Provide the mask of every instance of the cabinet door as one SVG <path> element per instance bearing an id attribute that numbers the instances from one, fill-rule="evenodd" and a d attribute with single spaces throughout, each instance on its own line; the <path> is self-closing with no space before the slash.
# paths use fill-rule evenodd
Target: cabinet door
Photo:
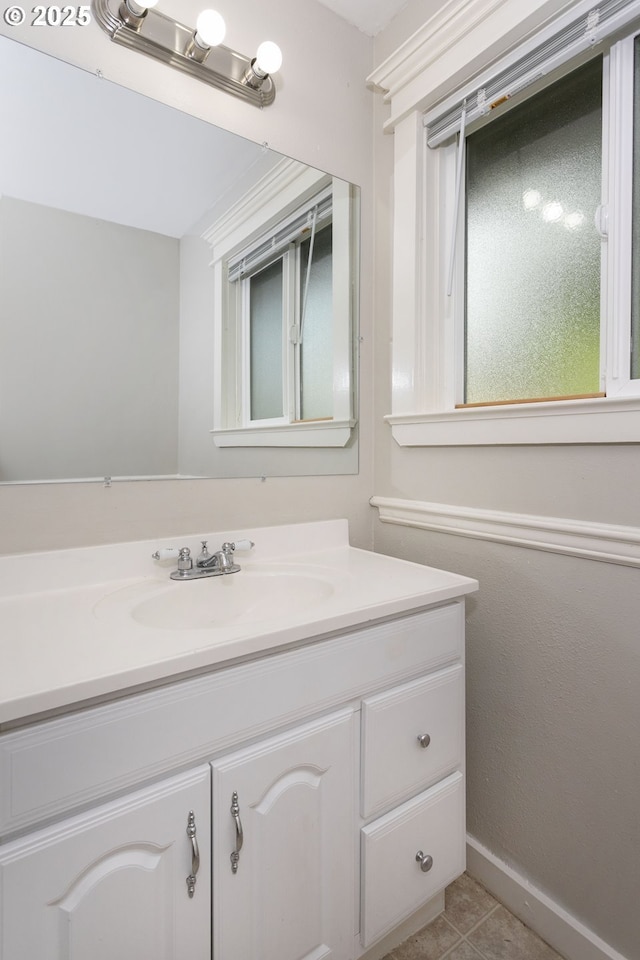
<path id="1" fill-rule="evenodd" d="M 0 885 L 3 894 L 0 951 L 1 960 L 159 960 L 205 960 L 210 957 L 210 769 L 206 765 L 192 772 L 151 787 L 13 842 L 0 851 Z M 192 898 L 189 894 L 187 879 L 196 865 L 195 848 L 187 832 L 190 812 L 194 813 L 195 838 L 201 858 Z"/>
<path id="2" fill-rule="evenodd" d="M 355 739 L 357 730 L 353 711 L 343 711 L 240 751 L 213 764 L 214 909 L 213 930 L 215 960 L 258 958 L 265 960 L 349 960 L 353 955 L 356 926 L 355 883 L 356 837 L 355 812 Z"/>

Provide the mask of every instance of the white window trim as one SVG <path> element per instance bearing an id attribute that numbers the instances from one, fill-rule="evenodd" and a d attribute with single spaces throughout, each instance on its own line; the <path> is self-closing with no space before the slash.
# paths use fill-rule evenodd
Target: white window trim
<path id="1" fill-rule="evenodd" d="M 353 223 L 356 213 L 350 185 L 291 159 L 284 159 L 220 219 L 201 235 L 211 245 L 214 295 L 214 420 L 211 435 L 217 447 L 343 447 L 349 442 L 356 420 L 353 414 L 354 376 L 352 369 L 353 318 L 356 314 L 355 292 L 350 269 L 338 270 L 334 276 L 334 329 L 333 333 L 334 419 L 296 423 L 258 421 L 244 425 L 237 423 L 237 414 L 242 402 L 226 395 L 227 365 L 237 363 L 224 352 L 224 326 L 229 294 L 226 272 L 226 262 L 230 255 L 287 215 L 331 182 L 333 190 L 333 219 L 344 225 L 344 229 L 333 229 L 334 260 L 347 265 L 357 263 L 357 252 L 352 249 Z"/>
<path id="2" fill-rule="evenodd" d="M 216 445 L 220 447 L 267 446 L 287 447 L 292 446 L 310 447 L 329 446 L 345 446 L 349 441 L 354 424 L 354 420 L 340 421 L 334 419 L 325 421 L 310 421 L 304 424 L 282 424 L 254 426 L 237 430 L 231 429 L 220 429 L 215 432 Z"/>
<path id="3" fill-rule="evenodd" d="M 454 190 L 447 177 L 449 147 L 426 149 L 423 122 L 424 112 L 460 87 L 461 77 L 470 76 L 518 45 L 553 16 L 585 4 L 536 0 L 461 0 L 448 4 L 369 77 L 370 82 L 386 91 L 392 112 L 385 129 L 394 132 L 394 227 L 392 390 L 392 413 L 386 418 L 399 445 L 572 444 L 635 442 L 640 441 L 640 395 L 622 396 L 613 387 L 608 398 L 455 409 L 456 327 L 444 303 L 441 256 L 448 248 Z M 609 256 L 613 256 L 618 236 L 609 238 Z M 622 116 L 612 117 L 612 125 L 625 122 Z M 430 197 L 440 198 L 426 210 Z M 619 350 L 624 334 L 620 334 L 615 348 Z M 609 343 L 606 347 L 610 355 L 615 345 Z"/>

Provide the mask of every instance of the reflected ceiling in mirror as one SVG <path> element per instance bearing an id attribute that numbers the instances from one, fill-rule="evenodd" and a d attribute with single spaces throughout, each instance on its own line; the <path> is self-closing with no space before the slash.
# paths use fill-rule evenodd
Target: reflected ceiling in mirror
<path id="1" fill-rule="evenodd" d="M 0 36 L 0 125 L 4 145 L 0 158 L 0 482 L 34 482 L 88 479 L 265 476 L 357 472 L 357 438 L 344 449 L 217 449 L 210 436 L 213 412 L 213 338 L 202 344 L 200 369 L 193 372 L 180 363 L 181 311 L 185 303 L 194 308 L 190 272 L 199 261 L 201 271 L 209 271 L 212 250 L 202 235 L 284 159 L 273 151 L 8 39 Z M 181 417 L 181 398 L 202 411 L 198 419 Z M 184 470 L 180 452 L 196 443 L 200 451 Z M 184 248 L 189 250 L 188 269 L 181 260 Z M 204 312 L 209 309 L 208 298 L 200 295 Z"/>

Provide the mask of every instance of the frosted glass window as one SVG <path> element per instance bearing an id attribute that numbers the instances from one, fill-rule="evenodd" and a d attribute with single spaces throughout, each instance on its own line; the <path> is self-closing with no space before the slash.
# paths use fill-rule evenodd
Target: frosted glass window
<path id="1" fill-rule="evenodd" d="M 466 170 L 466 309 L 465 403 L 492 402 L 595 394 L 599 391 L 600 239 L 594 225 L 594 215 L 601 198 L 602 108 L 602 62 L 599 58 L 580 68 L 467 137 Z"/>
<path id="2" fill-rule="evenodd" d="M 300 357 L 301 419 L 315 419 L 331 417 L 333 408 L 333 352 L 332 331 L 333 325 L 332 246 L 332 230 L 329 226 L 319 232 L 315 237 L 306 303 Z M 301 260 L 303 267 L 301 278 L 301 290 L 305 288 L 310 239 L 301 244 Z"/>
<path id="3" fill-rule="evenodd" d="M 279 260 L 251 278 L 250 283 L 250 415 L 252 420 L 278 418 L 283 416 L 283 261 Z"/>
<path id="4" fill-rule="evenodd" d="M 640 36 L 634 42 L 634 135 L 633 158 L 633 216 L 632 239 L 632 279 L 631 342 L 631 379 L 640 379 L 640 267 L 639 263 L 640 253 Z"/>

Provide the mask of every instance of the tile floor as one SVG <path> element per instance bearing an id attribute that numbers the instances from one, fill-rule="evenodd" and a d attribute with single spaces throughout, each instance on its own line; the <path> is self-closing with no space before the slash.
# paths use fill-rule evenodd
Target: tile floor
<path id="1" fill-rule="evenodd" d="M 479 884 L 465 873 L 446 890 L 444 912 L 435 921 L 387 955 L 383 960 L 563 960 L 557 953 L 510 913 Z"/>

